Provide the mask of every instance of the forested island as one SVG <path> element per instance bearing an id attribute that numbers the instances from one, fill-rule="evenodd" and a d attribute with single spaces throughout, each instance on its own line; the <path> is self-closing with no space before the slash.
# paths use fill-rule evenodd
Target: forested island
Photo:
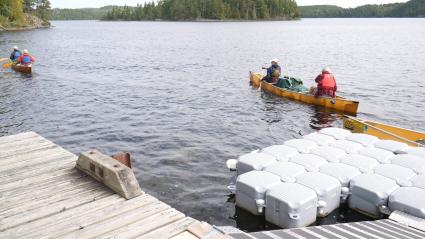
<path id="1" fill-rule="evenodd" d="M 161 0 L 157 2 L 149 2 L 144 4 L 140 4 L 135 7 L 127 6 L 109 6 L 101 8 L 77 9 L 53 9 L 52 14 L 52 20 L 87 20 L 91 19 L 132 21 L 137 20 L 169 20 L 174 21 L 197 20 L 256 20 L 260 19 L 271 20 L 286 20 L 299 18 L 298 7 L 295 0 Z"/>
<path id="2" fill-rule="evenodd" d="M 297 3 L 293 0 L 163 0 L 156 3 L 153 2 L 135 7 L 115 7 L 104 16 L 101 20 L 155 20 L 159 19 L 164 20 L 209 20 L 245 20 L 268 19 L 288 19 L 299 18 Z"/>
<path id="3" fill-rule="evenodd" d="M 300 6 L 299 11 L 302 18 L 368 18 L 391 17 L 425 17 L 425 0 L 412 0 L 405 3 L 398 3 L 378 5 L 367 5 L 361 6 L 354 8 L 342 8 L 337 6 L 327 5 L 305 6 Z"/>
<path id="4" fill-rule="evenodd" d="M 14 30 L 35 28 L 46 27 L 50 25 L 49 21 L 50 11 L 50 4 L 49 0 L 0 0 L 0 31 L 5 30 Z"/>

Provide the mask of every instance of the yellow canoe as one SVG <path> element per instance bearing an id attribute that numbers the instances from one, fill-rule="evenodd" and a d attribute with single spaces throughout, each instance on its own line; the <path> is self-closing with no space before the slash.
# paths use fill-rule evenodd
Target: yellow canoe
<path id="1" fill-rule="evenodd" d="M 16 66 L 15 64 L 11 66 L 14 71 L 26 74 L 31 74 L 32 72 L 32 65 L 27 65 L 29 66 L 17 64 Z"/>
<path id="2" fill-rule="evenodd" d="M 283 88 L 277 87 L 272 84 L 262 81 L 261 80 L 264 75 L 256 73 L 250 72 L 250 81 L 254 87 L 260 87 L 265 91 L 272 93 L 279 96 L 287 98 L 314 105 L 321 106 L 343 112 L 352 115 L 356 115 L 358 109 L 359 101 L 353 101 L 340 97 L 336 97 L 334 104 L 331 102 L 331 98 L 323 97 L 314 97 L 314 95 L 292 91 Z"/>
<path id="3" fill-rule="evenodd" d="M 364 133 L 372 135 L 384 140 L 393 140 L 405 143 L 411 146 L 418 147 L 425 147 L 425 133 L 402 128 L 390 125 L 380 123 L 372 121 L 364 120 L 346 116 L 343 120 L 344 129 L 345 128 L 350 130 L 354 133 Z"/>

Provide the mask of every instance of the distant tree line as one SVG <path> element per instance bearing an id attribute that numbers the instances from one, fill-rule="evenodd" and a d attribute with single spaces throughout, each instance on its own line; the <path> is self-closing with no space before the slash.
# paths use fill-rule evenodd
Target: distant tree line
<path id="1" fill-rule="evenodd" d="M 108 12 L 112 10 L 113 6 L 104 6 L 106 7 L 96 8 L 92 8 L 70 9 L 62 9 L 56 8 L 51 11 L 51 20 L 98 20 L 105 16 Z"/>
<path id="2" fill-rule="evenodd" d="M 0 0 L 0 25 L 13 25 L 20 26 L 26 24 L 26 20 L 25 13 L 29 14 L 34 15 L 47 22 L 49 20 L 50 8 L 50 4 L 49 0 Z"/>
<path id="3" fill-rule="evenodd" d="M 300 16 L 303 18 L 332 18 L 339 17 L 343 18 L 348 17 L 354 18 L 365 17 L 425 17 L 425 0 L 412 0 L 405 3 L 399 3 L 379 5 L 367 5 L 361 6 L 354 8 L 343 8 L 335 6 L 329 5 L 305 6 L 299 7 Z"/>
<path id="4" fill-rule="evenodd" d="M 251 20 L 262 19 L 287 19 L 298 18 L 298 8 L 295 0 L 161 0 L 157 2 L 151 2 L 135 7 L 123 6 L 125 7 L 113 7 L 101 20 L 154 20 L 158 19 L 169 20 L 187 20 L 212 19 L 216 20 L 235 19 Z"/>

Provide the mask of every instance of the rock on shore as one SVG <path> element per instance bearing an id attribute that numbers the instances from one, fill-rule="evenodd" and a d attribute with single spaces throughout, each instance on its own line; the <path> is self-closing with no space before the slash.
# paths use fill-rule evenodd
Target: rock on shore
<path id="1" fill-rule="evenodd" d="M 17 27 L 5 27 L 1 25 L 0 26 L 0 31 L 14 31 L 27 30 L 43 28 L 48 28 L 51 26 L 49 22 L 44 21 L 36 16 L 29 14 L 25 14 L 26 22 L 23 26 Z"/>

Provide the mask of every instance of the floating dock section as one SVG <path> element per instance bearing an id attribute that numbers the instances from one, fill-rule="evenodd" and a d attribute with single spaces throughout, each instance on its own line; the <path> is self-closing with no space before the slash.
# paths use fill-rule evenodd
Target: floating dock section
<path id="1" fill-rule="evenodd" d="M 294 139 L 240 156 L 237 160 L 228 160 L 228 167 L 237 170 L 238 175 L 235 186 L 228 187 L 236 191 L 236 205 L 256 215 L 264 215 L 267 221 L 283 228 L 293 228 L 304 227 L 314 223 L 317 217 L 324 217 L 337 208 L 342 203 L 348 203 L 349 207 L 364 214 L 378 219 L 395 211 L 401 211 L 419 218 L 425 218 L 425 148 L 409 146 L 405 143 L 389 140 L 381 140 L 374 136 L 365 134 L 353 133 L 347 130 L 338 128 L 326 128 L 298 139 Z"/>
<path id="2" fill-rule="evenodd" d="M 14 239 L 31 238 L 125 238 L 201 238 L 204 232 L 211 231 L 211 226 L 188 217 L 152 196 L 142 192 L 138 195 L 123 192 L 123 195 L 130 195 L 131 199 L 127 200 L 85 173 L 75 168 L 78 157 L 33 132 L 9 136 L 0 137 L 0 238 Z M 93 171 L 99 173 L 101 177 L 108 178 L 107 169 L 93 163 L 90 167 Z"/>

